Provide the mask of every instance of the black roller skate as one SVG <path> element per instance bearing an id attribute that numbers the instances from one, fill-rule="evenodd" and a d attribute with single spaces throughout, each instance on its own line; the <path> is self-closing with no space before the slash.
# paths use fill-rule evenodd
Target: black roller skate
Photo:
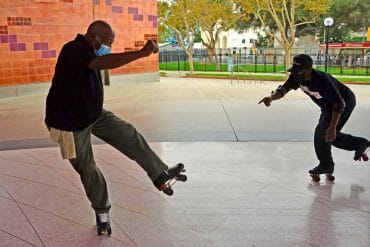
<path id="1" fill-rule="evenodd" d="M 359 161 L 363 160 L 364 161 L 368 161 L 369 159 L 368 155 L 367 154 L 370 149 L 370 143 L 368 142 L 367 142 L 363 144 L 360 149 L 356 150 L 355 152 L 354 159 L 355 161 Z"/>
<path id="2" fill-rule="evenodd" d="M 309 171 L 310 176 L 311 176 L 313 181 L 318 182 L 320 181 L 320 174 L 326 174 L 326 178 L 331 182 L 335 180 L 335 176 L 333 176 L 334 169 L 334 165 L 329 166 L 325 167 L 321 166 L 323 165 L 319 165 L 314 168 L 310 170 Z"/>
<path id="3" fill-rule="evenodd" d="M 176 181 L 180 181 L 184 182 L 187 180 L 187 176 L 181 173 L 185 172 L 184 165 L 180 163 L 170 168 L 167 170 L 163 171 L 163 172 L 158 178 L 154 180 L 154 184 L 158 189 L 159 190 L 170 196 L 174 193 L 172 187 L 176 182 Z"/>
<path id="4" fill-rule="evenodd" d="M 104 213 L 100 214 L 96 214 L 97 232 L 99 236 L 101 235 L 110 236 L 112 232 L 111 229 L 109 215 L 108 213 Z"/>

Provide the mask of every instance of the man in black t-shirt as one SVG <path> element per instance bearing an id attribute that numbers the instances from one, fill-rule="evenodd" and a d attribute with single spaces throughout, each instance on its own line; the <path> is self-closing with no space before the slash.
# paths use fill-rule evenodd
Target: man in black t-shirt
<path id="1" fill-rule="evenodd" d="M 288 71 L 291 73 L 288 79 L 283 85 L 278 87 L 271 95 L 262 99 L 259 103 L 263 103 L 268 107 L 273 100 L 277 100 L 283 97 L 292 89 L 296 90 L 299 88 L 311 98 L 321 109 L 321 115 L 315 130 L 314 139 L 315 150 L 319 163 L 315 168 L 309 170 L 309 173 L 314 175 L 325 174 L 332 174 L 334 171 L 334 164 L 331 152 L 331 146 L 351 151 L 355 151 L 354 160 L 368 160 L 366 153 L 369 147 L 369 142 L 366 138 L 352 136 L 341 132 L 341 130 L 349 118 L 355 107 L 356 101 L 355 96 L 350 89 L 329 74 L 316 70 L 312 68 L 313 62 L 309 55 L 301 54 L 294 57 L 293 62 L 293 66 Z"/>
<path id="2" fill-rule="evenodd" d="M 158 52 L 158 47 L 155 41 L 148 40 L 143 48 L 137 51 L 121 53 L 114 53 L 110 52 L 115 37 L 115 33 L 109 24 L 103 21 L 95 21 L 89 26 L 85 35 L 78 34 L 76 38 L 64 45 L 58 57 L 52 84 L 46 99 L 46 115 L 45 122 L 50 132 L 50 136 L 54 141 L 58 142 L 61 149 L 63 158 L 68 159 L 74 168 L 79 174 L 87 195 L 96 214 L 99 235 L 104 234 L 111 235 L 109 216 L 110 205 L 105 178 L 95 163 L 91 143 L 91 134 L 98 137 L 138 163 L 146 172 L 156 187 L 169 195 L 173 193 L 169 180 L 174 179 L 186 180 L 186 175 L 180 174 L 184 169 L 184 164 L 178 164 L 170 168 L 154 153 L 144 138 L 130 123 L 126 122 L 103 108 L 103 87 L 100 70 L 117 68 L 138 59 Z"/>

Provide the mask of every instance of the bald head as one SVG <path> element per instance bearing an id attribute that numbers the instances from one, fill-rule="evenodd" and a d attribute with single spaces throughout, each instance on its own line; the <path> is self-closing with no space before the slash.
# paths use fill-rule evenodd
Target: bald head
<path id="1" fill-rule="evenodd" d="M 95 34 L 110 33 L 108 32 L 113 33 L 113 29 L 111 27 L 107 22 L 100 20 L 96 21 L 94 21 L 94 22 L 90 24 L 87 30 L 87 34 Z"/>
<path id="2" fill-rule="evenodd" d="M 101 20 L 97 20 L 90 24 L 87 30 L 85 37 L 91 42 L 93 46 L 97 49 L 99 48 L 101 44 L 105 44 L 109 46 L 111 46 L 114 41 L 115 34 L 111 26 L 106 22 Z"/>

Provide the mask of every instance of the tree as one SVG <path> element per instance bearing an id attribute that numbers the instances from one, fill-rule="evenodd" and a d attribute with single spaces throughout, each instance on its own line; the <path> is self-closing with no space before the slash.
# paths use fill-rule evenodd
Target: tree
<path id="1" fill-rule="evenodd" d="M 163 20 L 163 19 L 166 14 L 168 7 L 168 3 L 166 2 L 161 1 L 157 1 L 157 5 L 158 23 L 158 29 L 159 41 L 162 42 L 163 42 L 170 37 L 170 31 L 165 24 Z"/>
<path id="2" fill-rule="evenodd" d="M 268 35 L 275 38 L 283 48 L 285 52 L 285 64 L 287 68 L 290 67 L 290 62 L 291 58 L 290 51 L 294 44 L 296 32 L 299 28 L 311 23 L 314 23 L 319 16 L 324 13 L 327 12 L 331 4 L 331 0 L 236 0 L 237 5 L 239 6 L 241 11 L 248 15 L 253 13 L 260 22 L 263 31 Z M 278 35 L 276 35 L 275 30 L 276 30 Z"/>
<path id="3" fill-rule="evenodd" d="M 191 75 L 194 71 L 193 62 L 192 58 L 193 56 L 194 39 L 197 32 L 197 27 L 198 25 L 193 13 L 193 11 L 197 3 L 197 0 L 175 0 L 171 1 L 158 1 L 158 13 L 159 25 L 163 28 L 159 30 L 169 29 L 175 33 L 177 37 L 178 44 L 183 48 L 187 55 L 189 60 L 190 70 Z"/>
<path id="4" fill-rule="evenodd" d="M 266 36 L 262 35 L 259 33 L 257 33 L 257 47 L 264 47 L 269 48 L 273 47 L 273 41 L 271 37 L 270 36 Z"/>
<path id="5" fill-rule="evenodd" d="M 370 2 L 362 0 L 333 0 L 333 4 L 327 13 L 323 17 L 317 18 L 316 25 L 320 27 L 319 32 L 320 41 L 325 41 L 323 40 L 324 34 L 324 29 L 323 22 L 325 18 L 329 16 L 334 19 L 334 23 L 332 27 L 330 27 L 330 41 L 337 42 L 341 42 L 350 41 L 350 32 L 364 32 L 365 28 L 370 27 Z"/>
<path id="6" fill-rule="evenodd" d="M 195 15 L 203 35 L 201 36 L 202 44 L 207 48 L 210 59 L 212 59 L 215 64 L 217 69 L 220 70 L 219 62 L 217 58 L 216 45 L 219 40 L 219 36 L 222 31 L 227 31 L 231 28 L 235 26 L 236 22 L 242 17 L 242 14 L 234 11 L 234 3 L 230 0 L 198 0 L 196 6 L 194 10 Z"/>
<path id="7" fill-rule="evenodd" d="M 170 39 L 171 39 L 173 35 L 169 29 L 165 28 L 165 26 L 163 25 L 158 25 L 158 36 L 159 36 L 158 40 L 160 40 L 157 42 L 162 43 L 168 43 Z"/>

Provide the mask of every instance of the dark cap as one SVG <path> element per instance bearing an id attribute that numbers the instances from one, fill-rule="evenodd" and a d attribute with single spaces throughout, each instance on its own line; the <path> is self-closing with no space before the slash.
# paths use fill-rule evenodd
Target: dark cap
<path id="1" fill-rule="evenodd" d="M 296 74 L 306 69 L 311 68 L 312 68 L 313 62 L 312 58 L 308 55 L 304 54 L 300 54 L 293 57 L 293 66 L 286 71 L 293 73 L 291 74 Z"/>

